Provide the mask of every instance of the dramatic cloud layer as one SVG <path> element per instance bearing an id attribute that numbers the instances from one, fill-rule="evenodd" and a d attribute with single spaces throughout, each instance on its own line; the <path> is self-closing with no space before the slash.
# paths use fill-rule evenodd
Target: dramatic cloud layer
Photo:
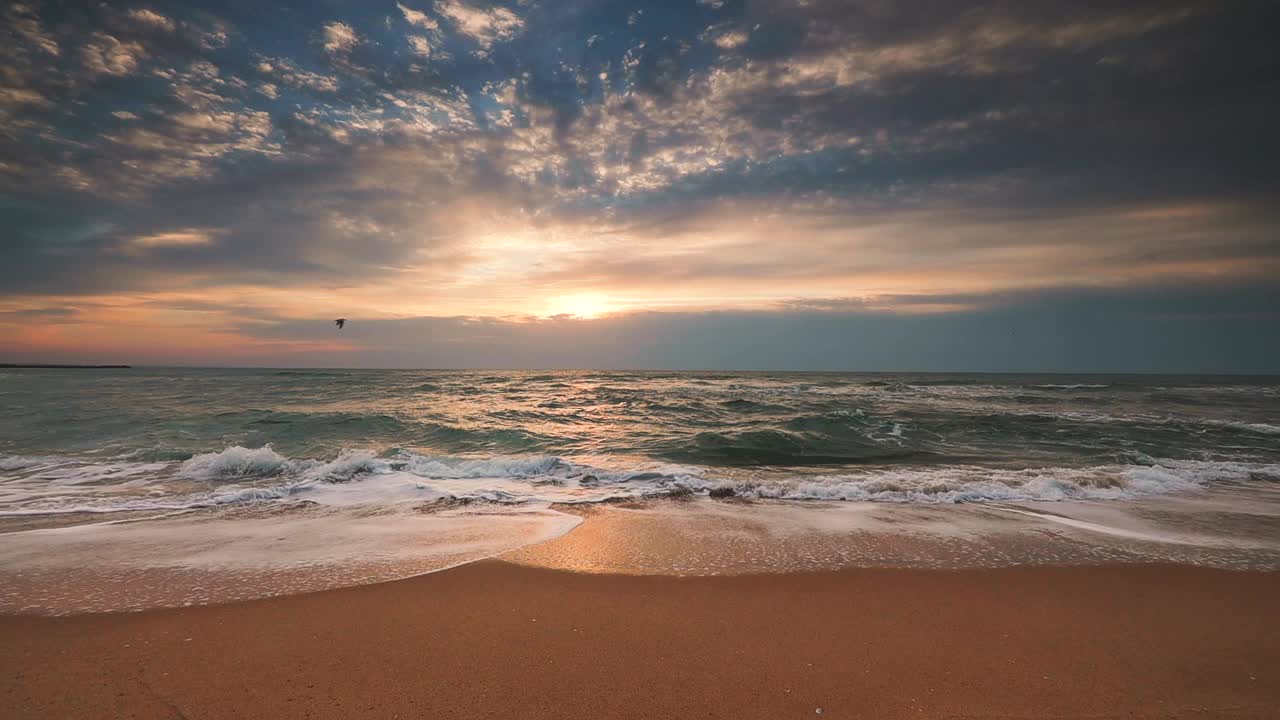
<path id="1" fill-rule="evenodd" d="M 243 3 L 232 0 L 77 3 L 32 0 L 4 5 L 0 55 L 0 354 L 9 358 L 289 364 L 504 365 L 1280 371 L 1280 321 L 1279 57 L 1269 36 L 1280 10 L 1263 0 L 1007 1 L 901 0 L 687 0 L 659 3 L 432 0 Z M 340 335 L 326 321 L 341 315 L 353 320 Z"/>

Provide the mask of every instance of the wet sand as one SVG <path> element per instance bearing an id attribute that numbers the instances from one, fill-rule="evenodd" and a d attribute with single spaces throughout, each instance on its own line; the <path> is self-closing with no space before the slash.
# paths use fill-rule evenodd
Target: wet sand
<path id="1" fill-rule="evenodd" d="M 1273 718 L 1280 714 L 1280 573 L 1239 572 L 1173 565 L 1122 565 L 953 570 L 853 569 L 832 572 L 711 577 L 632 576 L 578 573 L 488 561 L 397 582 L 219 606 L 57 618 L 0 616 L 0 714 L 7 718 L 562 718 Z"/>

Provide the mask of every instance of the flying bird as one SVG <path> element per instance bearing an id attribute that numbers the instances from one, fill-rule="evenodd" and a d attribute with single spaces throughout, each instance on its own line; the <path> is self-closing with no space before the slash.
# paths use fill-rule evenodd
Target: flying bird
<path id="1" fill-rule="evenodd" d="M 344 327 L 346 320 L 345 318 L 340 318 L 335 320 L 334 319 L 334 323 L 340 330 Z"/>

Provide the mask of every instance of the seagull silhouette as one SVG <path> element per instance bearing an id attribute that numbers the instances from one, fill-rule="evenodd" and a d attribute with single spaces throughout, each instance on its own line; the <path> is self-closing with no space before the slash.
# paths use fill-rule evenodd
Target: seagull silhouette
<path id="1" fill-rule="evenodd" d="M 340 330 L 344 327 L 346 320 L 345 318 L 339 318 L 334 321 L 334 323 Z"/>

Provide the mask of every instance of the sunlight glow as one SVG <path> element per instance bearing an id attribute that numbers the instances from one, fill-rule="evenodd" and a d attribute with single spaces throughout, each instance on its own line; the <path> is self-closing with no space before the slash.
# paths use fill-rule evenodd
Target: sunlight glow
<path id="1" fill-rule="evenodd" d="M 562 315 L 567 315 L 583 319 L 594 319 L 610 313 L 613 309 L 607 298 L 599 293 L 586 292 L 555 297 L 550 302 L 544 316 L 551 317 Z"/>

